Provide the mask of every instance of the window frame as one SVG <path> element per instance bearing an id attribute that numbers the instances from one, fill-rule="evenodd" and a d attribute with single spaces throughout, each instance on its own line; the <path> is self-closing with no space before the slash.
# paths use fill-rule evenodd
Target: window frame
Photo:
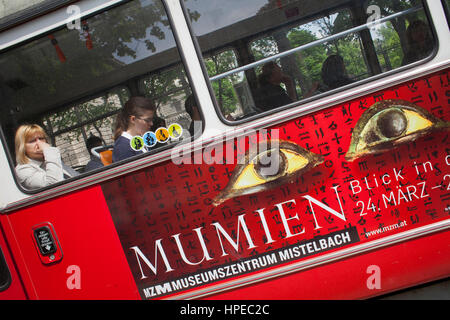
<path id="1" fill-rule="evenodd" d="M 2 125 L 0 125 L 0 138 L 15 184 L 20 191 L 28 196 L 15 203 L 13 207 L 33 204 L 40 201 L 50 199 L 54 197 L 105 181 L 120 175 L 144 168 L 156 163 L 170 156 L 170 150 L 177 146 L 188 144 L 202 134 L 193 137 L 180 143 L 166 144 L 148 152 L 115 162 L 110 165 L 87 172 L 84 172 L 77 176 L 66 179 L 42 188 L 31 190 L 24 188 L 19 182 L 15 170 L 15 164 Z M 89 93 L 82 98 L 68 99 L 66 103 L 61 104 L 58 108 L 52 108 L 38 116 L 41 118 L 57 110 L 62 110 L 67 109 L 77 104 L 83 103 L 101 96 L 110 91 L 121 86 L 126 87 L 133 96 L 132 88 L 128 87 L 133 80 L 137 83 L 146 76 L 164 70 L 170 69 L 178 65 L 183 68 L 192 94 L 194 94 L 198 102 L 198 98 L 192 83 L 192 79 L 186 67 L 187 62 L 180 48 L 180 39 L 174 26 L 174 22 L 167 7 L 165 0 L 158 0 L 164 8 L 164 12 L 169 22 L 170 30 L 175 42 L 174 49 L 177 51 L 179 58 L 175 63 L 170 63 L 162 67 L 152 70 L 127 79 L 123 82 L 106 88 L 103 88 L 101 92 L 93 93 Z M 0 54 L 30 43 L 47 35 L 67 28 L 65 23 L 40 33 L 0 50 Z M 80 16 L 82 20 L 98 15 L 126 4 L 131 0 L 122 0 L 100 9 Z M 205 117 L 200 105 L 198 107 L 202 120 L 204 130 Z M 12 203 L 7 204 L 8 211 L 13 209 L 9 209 Z"/>
<path id="2" fill-rule="evenodd" d="M 442 6 L 446 17 L 447 23 L 447 25 L 450 31 L 450 0 L 441 0 Z"/>
<path id="3" fill-rule="evenodd" d="M 220 52 L 221 48 L 229 47 L 229 44 L 218 45 L 215 50 L 209 50 L 203 53 L 191 22 L 188 9 L 183 0 L 178 0 L 181 5 L 198 57 L 201 57 L 200 62 L 202 69 L 217 115 L 221 122 L 228 126 L 237 126 L 250 123 L 256 120 L 260 120 L 264 117 L 277 114 L 287 110 L 294 109 L 300 113 L 307 110 L 303 107 L 314 101 L 319 101 L 329 96 L 346 91 L 353 88 L 361 87 L 368 83 L 372 83 L 384 78 L 409 70 L 433 60 L 439 50 L 439 38 L 436 30 L 435 23 L 431 15 L 427 0 L 420 0 L 421 4 L 421 9 L 425 15 L 429 23 L 430 31 L 435 41 L 433 50 L 429 56 L 425 58 L 395 69 L 372 76 L 365 79 L 318 94 L 312 96 L 308 98 L 298 100 L 286 105 L 281 106 L 268 111 L 250 115 L 237 120 L 231 121 L 225 118 L 222 112 L 214 93 L 211 82 L 215 80 L 214 77 L 209 77 L 203 57 L 203 55 L 212 55 L 216 52 Z M 290 55 L 291 49 L 281 53 L 265 58 L 229 71 L 230 75 L 234 71 L 235 73 L 244 71 L 273 60 Z M 305 45 L 316 44 L 311 47 L 343 37 L 342 33 L 350 34 L 362 30 L 367 29 L 367 24 L 362 24 L 334 35 L 311 42 Z M 406 11 L 413 10 L 418 7 L 411 8 L 380 19 L 382 23 L 390 21 L 393 17 L 392 16 Z M 253 39 L 257 39 L 263 35 L 267 35 L 272 29 L 254 35 Z M 335 11 L 340 8 L 348 8 L 348 6 L 339 6 L 339 8 L 335 7 L 329 8 L 328 11 Z M 284 25 L 292 25 L 302 20 L 290 21 Z M 292 48 L 292 51 L 301 51 L 300 47 Z M 314 16 L 318 18 L 323 17 L 324 11 L 320 15 Z M 226 77 L 227 72 L 218 76 Z M 308 15 L 308 19 L 314 18 Z M 350 32 L 348 30 L 355 30 Z"/>
<path id="4" fill-rule="evenodd" d="M 41 3 L 37 3 L 26 8 L 15 12 L 0 19 L 0 32 L 13 27 L 20 24 L 41 16 L 65 6 L 76 2 L 80 0 L 45 0 Z"/>

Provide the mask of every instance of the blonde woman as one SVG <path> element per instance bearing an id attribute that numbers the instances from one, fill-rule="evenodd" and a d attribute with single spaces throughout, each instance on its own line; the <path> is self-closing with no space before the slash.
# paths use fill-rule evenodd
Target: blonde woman
<path id="1" fill-rule="evenodd" d="M 15 169 L 20 184 L 24 187 L 31 190 L 41 188 L 63 180 L 77 174 L 76 171 L 63 165 L 60 154 L 59 149 L 48 144 L 48 138 L 43 128 L 35 124 L 27 124 L 19 127 L 15 136 L 15 148 L 17 165 Z"/>

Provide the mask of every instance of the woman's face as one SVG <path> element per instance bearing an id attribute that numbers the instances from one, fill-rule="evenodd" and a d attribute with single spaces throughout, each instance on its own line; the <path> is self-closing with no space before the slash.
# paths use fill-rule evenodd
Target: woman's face
<path id="1" fill-rule="evenodd" d="M 44 156 L 43 152 L 44 148 L 48 146 L 46 139 L 44 135 L 40 133 L 36 133 L 31 135 L 26 139 L 25 146 L 25 153 L 28 158 L 39 161 L 43 161 L 44 160 Z"/>
<path id="2" fill-rule="evenodd" d="M 149 131 L 153 124 L 153 120 L 154 112 L 149 110 L 145 110 L 140 116 L 131 116 L 129 127 L 127 131 L 132 135 L 140 135 L 142 136 L 145 132 Z"/>

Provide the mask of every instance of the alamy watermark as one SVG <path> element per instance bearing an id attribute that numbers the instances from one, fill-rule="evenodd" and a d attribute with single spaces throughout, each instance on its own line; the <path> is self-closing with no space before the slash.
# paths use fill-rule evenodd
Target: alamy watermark
<path id="1" fill-rule="evenodd" d="M 80 290 L 81 288 L 81 268 L 77 265 L 71 265 L 67 267 L 66 272 L 69 276 L 66 281 L 66 285 L 69 290 Z"/>
<path id="2" fill-rule="evenodd" d="M 373 290 L 377 289 L 377 290 L 381 289 L 381 270 L 379 266 L 377 265 L 371 265 L 367 267 L 366 272 L 366 273 L 371 275 L 366 279 L 366 285 L 369 290 Z"/>
<path id="3" fill-rule="evenodd" d="M 66 20 L 66 25 L 69 30 L 81 30 L 81 8 L 77 5 L 71 5 L 67 7 L 66 12 L 70 17 Z"/>

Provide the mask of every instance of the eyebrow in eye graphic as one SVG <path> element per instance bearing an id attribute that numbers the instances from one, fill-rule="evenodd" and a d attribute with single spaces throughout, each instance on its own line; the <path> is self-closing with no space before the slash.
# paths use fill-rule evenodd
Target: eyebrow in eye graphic
<path id="1" fill-rule="evenodd" d="M 294 143 L 287 141 L 271 140 L 271 145 L 267 147 L 262 151 L 255 155 L 256 145 L 252 146 L 254 148 L 247 151 L 243 164 L 238 164 L 234 170 L 226 187 L 217 195 L 213 201 L 213 205 L 217 206 L 228 199 L 238 196 L 255 193 L 278 186 L 287 182 L 292 182 L 296 178 L 319 164 L 323 163 L 324 159 L 322 155 L 315 154 L 305 149 Z M 261 150 L 260 144 L 257 150 Z"/>
<path id="2" fill-rule="evenodd" d="M 434 116 L 426 110 L 410 102 L 401 100 L 384 100 L 376 103 L 366 110 L 357 123 L 353 131 L 350 145 L 345 157 L 346 161 L 352 161 L 365 155 L 372 154 L 381 153 L 394 148 L 398 145 L 415 140 L 420 137 L 428 134 L 432 131 L 450 128 L 450 123 L 442 120 Z"/>

